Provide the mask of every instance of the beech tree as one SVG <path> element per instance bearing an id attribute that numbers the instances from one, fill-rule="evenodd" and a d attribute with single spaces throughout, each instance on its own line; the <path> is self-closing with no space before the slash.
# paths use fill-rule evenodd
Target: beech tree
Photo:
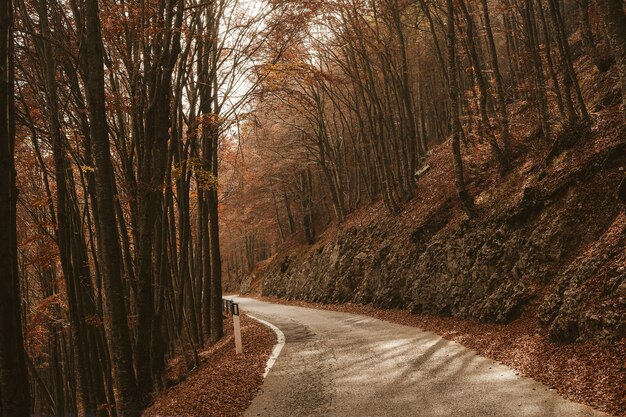
<path id="1" fill-rule="evenodd" d="M 0 267 L 0 415 L 7 417 L 30 417 L 30 397 L 22 327 L 21 296 L 18 266 L 16 215 L 17 192 L 16 183 L 16 173 L 14 165 L 15 133 L 14 86 L 13 29 L 13 1 L 3 1 L 0 8 L 0 180 Z"/>
<path id="2" fill-rule="evenodd" d="M 455 172 L 455 183 L 459 197 L 467 214 L 471 218 L 474 214 L 474 201 L 467 191 L 460 144 L 460 137 L 461 123 L 458 111 L 458 92 L 456 46 L 455 11 L 453 4 L 453 0 L 446 0 L 447 26 L 447 39 L 448 63 L 449 73 L 448 77 L 449 83 L 449 92 L 451 104 L 452 142 L 452 148 Z"/>
<path id="3" fill-rule="evenodd" d="M 106 117 L 103 54 L 98 2 L 94 0 L 86 0 L 84 4 L 84 27 L 85 37 L 83 41 L 85 58 L 82 63 L 82 74 L 84 78 L 89 112 L 91 151 L 94 159 L 95 191 L 98 214 L 97 221 L 97 231 L 99 238 L 99 250 L 102 255 L 103 285 L 105 302 L 104 315 L 106 335 L 112 360 L 111 366 L 113 375 L 116 409 L 121 416 L 132 417 L 141 415 L 141 407 L 136 378 L 133 368 L 131 339 L 128 324 L 122 277 L 121 252 L 118 236 L 116 232 L 118 228 L 114 203 L 115 196 L 114 175 L 108 133 L 109 129 Z"/>

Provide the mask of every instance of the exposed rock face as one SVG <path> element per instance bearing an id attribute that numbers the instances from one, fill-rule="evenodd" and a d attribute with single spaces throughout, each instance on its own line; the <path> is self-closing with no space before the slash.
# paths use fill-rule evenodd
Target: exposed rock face
<path id="1" fill-rule="evenodd" d="M 473 221 L 464 220 L 453 196 L 441 198 L 433 211 L 423 214 L 417 223 L 411 205 L 399 216 L 371 215 L 369 221 L 354 222 L 305 250 L 278 257 L 263 270 L 262 294 L 318 302 L 336 303 L 353 302 L 385 307 L 410 308 L 413 312 L 456 316 L 483 321 L 506 323 L 526 311 L 536 314 L 553 341 L 569 342 L 581 339 L 617 340 L 626 336 L 626 216 L 616 193 L 626 161 L 626 145 L 621 140 L 581 156 L 576 148 L 566 152 L 546 166 L 531 164 L 477 198 L 481 214 Z"/>

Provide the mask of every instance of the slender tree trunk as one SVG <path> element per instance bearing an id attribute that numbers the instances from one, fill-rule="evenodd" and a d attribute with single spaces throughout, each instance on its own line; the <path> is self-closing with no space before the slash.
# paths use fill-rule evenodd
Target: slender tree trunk
<path id="1" fill-rule="evenodd" d="M 102 44 L 98 4 L 97 0 L 85 0 L 85 36 L 83 53 L 86 57 L 86 67 L 84 72 L 90 119 L 91 146 L 94 159 L 96 197 L 99 216 L 97 225 L 101 244 L 100 250 L 103 263 L 103 284 L 106 302 L 105 311 L 105 329 L 112 360 L 112 369 L 117 412 L 119 417 L 140 417 L 141 409 L 133 366 L 133 354 L 126 310 L 124 286 L 122 280 L 121 250 L 120 248 L 114 202 L 115 195 L 114 178 L 105 107 L 104 72 Z"/>
<path id="2" fill-rule="evenodd" d="M 552 81 L 553 89 L 555 94 L 560 116 L 564 120 L 566 120 L 565 106 L 554 63 L 552 49 L 552 39 L 550 34 L 548 25 L 543 8 L 539 8 L 539 16 L 543 34 L 544 36 L 544 47 L 547 66 L 550 77 Z"/>
<path id="3" fill-rule="evenodd" d="M 596 67 L 601 72 L 605 72 L 610 68 L 614 61 L 612 56 L 603 54 L 596 45 L 591 25 L 589 12 L 590 0 L 579 0 L 579 5 L 580 23 L 582 36 L 588 56 L 589 56 Z"/>
<path id="4" fill-rule="evenodd" d="M 577 76 L 576 76 L 572 60 L 567 33 L 558 2 L 557 0 L 548 0 L 548 5 L 554 28 L 557 42 L 561 54 L 563 73 L 563 81 L 565 88 L 565 101 L 570 125 L 575 124 L 580 118 L 584 122 L 588 122 L 590 119 L 581 91 Z M 574 108 L 573 101 L 570 105 L 572 87 L 580 112 L 580 116 Z"/>
<path id="5" fill-rule="evenodd" d="M 408 138 L 408 166 L 405 172 L 406 179 L 410 196 L 413 197 L 415 185 L 414 175 L 418 161 L 422 157 L 419 153 L 419 141 L 413 97 L 409 75 L 409 67 L 406 41 L 399 8 L 397 0 L 394 0 L 391 12 L 399 42 L 401 69 L 401 76 L 400 95 L 403 102 L 403 108 L 405 113 Z"/>
<path id="6" fill-rule="evenodd" d="M 485 30 L 491 61 L 491 65 L 494 75 L 498 104 L 498 111 L 503 138 L 504 152 L 505 158 L 510 159 L 512 154 L 511 145 L 511 140 L 509 120 L 504 89 L 504 84 L 499 65 L 497 50 L 492 29 L 488 4 L 488 0 L 481 0 Z"/>
<path id="7" fill-rule="evenodd" d="M 198 209 L 201 217 L 199 220 L 200 231 L 198 245 L 200 245 L 201 258 L 202 262 L 201 264 L 202 290 L 201 294 L 202 318 L 201 322 L 203 335 L 206 340 L 210 339 L 211 331 L 211 310 L 210 306 L 211 300 L 211 261 L 210 252 L 209 229 L 209 221 L 208 198 L 206 190 L 202 190 L 198 195 Z"/>
<path id="8" fill-rule="evenodd" d="M 458 195 L 466 213 L 471 219 L 474 215 L 474 202 L 467 190 L 464 175 L 460 144 L 460 134 L 461 126 L 458 107 L 458 84 L 456 58 L 456 41 L 453 0 L 446 0 L 447 10 L 447 36 L 448 64 L 449 94 L 451 105 L 452 133 L 452 147 L 455 171 L 455 183 Z"/>
<path id="9" fill-rule="evenodd" d="M 622 96 L 622 113 L 626 119 L 626 16 L 624 12 L 623 0 L 595 0 L 596 5 L 604 20 L 612 51 L 620 75 Z"/>
<path id="10" fill-rule="evenodd" d="M 534 13 L 534 0 L 525 0 L 523 11 L 524 23 L 527 34 L 530 53 L 532 60 L 533 78 L 535 86 L 535 99 L 537 106 L 543 135 L 546 140 L 551 140 L 551 132 L 547 101 L 545 84 L 542 61 L 539 55 L 539 49 Z"/>
<path id="11" fill-rule="evenodd" d="M 285 209 L 287 213 L 287 214 L 289 229 L 290 234 L 293 235 L 296 231 L 296 227 L 294 218 L 293 213 L 291 207 L 291 202 L 289 196 L 286 191 L 283 194 L 283 200 L 285 205 Z"/>
<path id="12" fill-rule="evenodd" d="M 79 212 L 75 204 L 76 198 L 73 179 L 61 131 L 56 76 L 56 62 L 54 61 L 50 42 L 43 40 L 40 44 L 40 55 L 44 64 L 47 97 L 49 134 L 52 140 L 56 183 L 57 205 L 56 217 L 57 229 L 57 240 L 68 300 L 72 335 L 74 342 L 70 347 L 74 359 L 77 389 L 77 407 L 79 415 L 92 415 L 97 413 L 97 405 L 104 402 L 102 381 L 93 376 L 101 374 L 98 361 L 90 361 L 90 352 L 96 352 L 96 347 L 90 335 L 98 330 L 89 329 L 85 319 L 85 315 L 94 315 L 95 311 L 89 266 Z M 46 0 L 40 0 L 39 5 L 39 22 L 41 33 L 44 39 L 52 39 L 52 33 L 49 28 L 48 5 Z"/>
<path id="13" fill-rule="evenodd" d="M 276 221 L 277 227 L 279 234 L 279 241 L 280 243 L 284 242 L 285 238 L 285 236 L 282 224 L 280 217 L 280 214 L 277 202 L 276 195 L 273 185 L 270 185 L 270 191 L 272 195 L 272 199 Z"/>
<path id="14" fill-rule="evenodd" d="M 487 83 L 483 75 L 475 40 L 473 17 L 469 12 L 464 0 L 459 0 L 460 7 L 465 17 L 467 25 L 467 41 L 469 49 L 469 55 L 474 71 L 474 75 L 479 91 L 479 111 L 481 119 L 480 136 L 488 138 L 493 155 L 499 165 L 501 174 L 504 175 L 510 170 L 510 164 L 505 153 L 503 153 L 497 142 L 488 116 L 487 107 L 488 92 L 487 89 Z"/>
<path id="15" fill-rule="evenodd" d="M 217 189 L 215 188 L 210 191 L 209 198 L 209 236 L 211 263 L 211 298 L 210 302 L 211 314 L 211 341 L 215 342 L 222 338 L 223 334 L 222 295 L 222 265 L 219 236 L 218 203 Z M 217 175 L 217 166 L 214 175 Z"/>
<path id="16" fill-rule="evenodd" d="M 0 413 L 2 417 L 30 417 L 30 393 L 22 328 L 21 295 L 18 269 L 16 213 L 17 193 L 14 162 L 15 126 L 13 42 L 13 13 L 12 0 L 0 1 L 0 178 L 0 252 Z"/>
<path id="17" fill-rule="evenodd" d="M 312 177 L 310 168 L 308 168 L 300 173 L 301 198 L 303 214 L 303 227 L 307 243 L 311 245 L 315 243 L 316 239 L 315 226 L 313 217 L 312 198 Z"/>

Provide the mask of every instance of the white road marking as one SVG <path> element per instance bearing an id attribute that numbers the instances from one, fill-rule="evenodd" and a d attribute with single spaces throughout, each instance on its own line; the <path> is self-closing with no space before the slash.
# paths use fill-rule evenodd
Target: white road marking
<path id="1" fill-rule="evenodd" d="M 285 344 L 285 336 L 283 332 L 277 327 L 271 323 L 253 316 L 249 314 L 246 315 L 251 318 L 265 325 L 271 329 L 276 333 L 277 337 L 277 343 L 274 347 L 269 359 L 268 359 L 263 377 L 265 379 L 281 352 Z"/>

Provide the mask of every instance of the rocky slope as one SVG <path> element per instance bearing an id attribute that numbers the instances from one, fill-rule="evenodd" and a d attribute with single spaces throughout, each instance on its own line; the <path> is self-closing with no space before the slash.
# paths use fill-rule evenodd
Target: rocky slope
<path id="1" fill-rule="evenodd" d="M 389 215 L 379 202 L 352 214 L 346 223 L 326 230 L 315 245 L 309 246 L 292 242 L 241 283 L 242 292 L 258 289 L 261 294 L 315 302 L 336 303 L 354 302 L 388 308 L 405 308 L 417 313 L 448 315 L 486 322 L 507 323 L 523 314 L 532 315 L 553 341 L 599 340 L 614 341 L 626 336 L 626 209 L 617 197 L 617 187 L 626 174 L 626 126 L 621 116 L 614 73 L 595 74 L 589 69 L 590 76 L 583 79 L 583 87 L 593 113 L 593 125 L 560 132 L 555 143 L 539 137 L 534 108 L 521 100 L 511 105 L 515 135 L 515 169 L 504 178 L 498 176 L 486 145 L 478 141 L 465 145 L 466 167 L 479 212 L 476 218 L 468 221 L 455 196 L 449 142 L 434 148 L 425 163 L 433 168 L 418 181 L 417 197 L 406 204 L 399 215 Z M 590 67 L 584 60 L 579 65 Z"/>

